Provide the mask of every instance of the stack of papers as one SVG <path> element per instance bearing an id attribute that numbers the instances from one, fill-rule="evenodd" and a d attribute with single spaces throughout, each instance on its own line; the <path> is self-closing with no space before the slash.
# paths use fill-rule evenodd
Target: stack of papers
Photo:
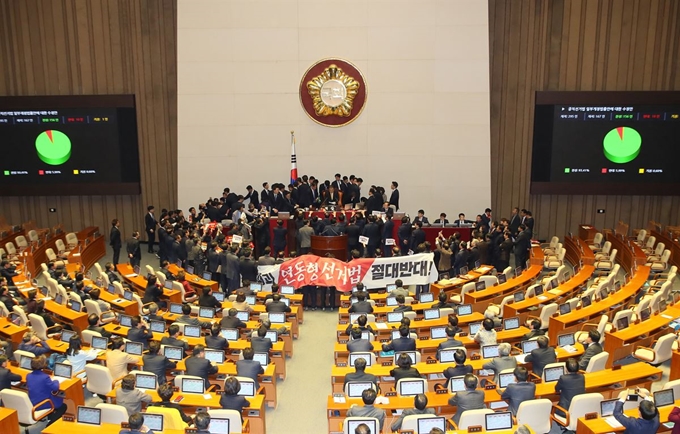
<path id="1" fill-rule="evenodd" d="M 614 428 L 621 428 L 624 426 L 618 422 L 614 417 L 615 416 L 608 416 L 604 418 L 605 422 Z"/>
<path id="2" fill-rule="evenodd" d="M 564 350 L 570 353 L 574 353 L 578 351 L 574 346 L 570 345 L 567 345 L 562 347 Z"/>
<path id="3" fill-rule="evenodd" d="M 537 297 L 540 300 L 547 300 L 548 298 L 547 296 L 541 295 Z"/>

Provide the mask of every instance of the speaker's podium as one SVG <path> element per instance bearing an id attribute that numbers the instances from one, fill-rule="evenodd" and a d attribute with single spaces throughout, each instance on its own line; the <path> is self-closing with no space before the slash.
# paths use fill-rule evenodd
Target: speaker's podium
<path id="1" fill-rule="evenodd" d="M 347 252 L 348 238 L 346 235 L 336 236 L 321 236 L 311 235 L 311 253 L 323 257 L 332 257 L 342 261 L 346 261 L 348 256 Z"/>

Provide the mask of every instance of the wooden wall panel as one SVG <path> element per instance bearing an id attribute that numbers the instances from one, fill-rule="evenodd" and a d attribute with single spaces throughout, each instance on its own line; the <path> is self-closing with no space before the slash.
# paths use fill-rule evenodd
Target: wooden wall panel
<path id="1" fill-rule="evenodd" d="M 147 204 L 154 204 L 158 209 L 175 207 L 177 202 L 177 135 L 176 0 L 0 0 L 0 96 L 130 94 L 136 95 L 142 194 L 135 195 L 73 196 L 78 192 L 64 192 L 64 196 L 40 197 L 0 197 L 0 214 L 13 224 L 34 219 L 41 228 L 62 223 L 69 231 L 96 224 L 107 232 L 112 218 L 117 217 L 122 221 L 123 235 L 127 236 L 135 229 L 143 231 L 143 218 Z M 3 156 L 11 155 L 11 150 L 3 148 Z M 50 207 L 58 208 L 56 213 L 48 213 Z"/>
<path id="2" fill-rule="evenodd" d="M 534 91 L 576 91 L 680 90 L 680 1 L 669 0 L 489 0 L 491 77 L 491 145 L 492 207 L 498 217 L 509 216 L 512 206 L 531 209 L 536 219 L 536 229 L 540 238 L 575 232 L 579 223 L 591 223 L 600 228 L 612 228 L 619 218 L 629 223 L 631 228 L 645 227 L 650 219 L 666 224 L 680 224 L 680 198 L 654 196 L 530 195 L 529 190 L 533 128 Z M 597 208 L 605 208 L 606 214 L 596 214 Z"/>

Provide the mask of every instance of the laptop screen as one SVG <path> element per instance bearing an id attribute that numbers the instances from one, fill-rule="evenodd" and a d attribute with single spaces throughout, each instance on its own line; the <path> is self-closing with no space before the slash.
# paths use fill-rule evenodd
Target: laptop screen
<path id="1" fill-rule="evenodd" d="M 248 322 L 250 318 L 250 315 L 248 311 L 238 311 L 236 315 L 237 318 L 244 322 Z"/>
<path id="2" fill-rule="evenodd" d="M 253 361 L 254 360 L 258 361 L 261 365 L 262 367 L 266 367 L 269 363 L 269 356 L 267 353 L 263 353 L 255 352 L 253 357 Z"/>
<path id="3" fill-rule="evenodd" d="M 265 338 L 269 339 L 272 343 L 273 343 L 277 342 L 278 338 L 278 335 L 276 331 L 274 330 L 270 330 L 265 334 Z"/>
<path id="4" fill-rule="evenodd" d="M 479 268 L 481 266 L 481 262 L 478 260 L 476 261 L 475 261 L 474 265 L 475 269 Z"/>
<path id="5" fill-rule="evenodd" d="M 389 294 L 390 293 L 395 289 L 397 288 L 397 285 L 395 284 L 389 284 L 387 285 L 386 286 L 386 290 Z"/>
<path id="6" fill-rule="evenodd" d="M 424 381 L 420 380 L 403 380 L 399 382 L 399 395 L 404 396 L 412 396 L 424 393 Z"/>
<path id="7" fill-rule="evenodd" d="M 182 314 L 182 304 L 176 303 L 170 303 L 170 307 L 169 309 L 170 313 L 177 314 Z"/>
<path id="8" fill-rule="evenodd" d="M 424 292 L 426 293 L 421 293 L 419 296 L 419 302 L 422 303 L 430 303 L 434 301 L 434 294 L 430 292 Z"/>
<path id="9" fill-rule="evenodd" d="M 254 381 L 239 381 L 241 387 L 237 395 L 241 396 L 254 397 L 255 395 L 255 385 Z"/>
<path id="10" fill-rule="evenodd" d="M 169 280 L 166 280 L 164 284 L 164 287 L 167 289 L 173 289 L 173 281 Z"/>
<path id="11" fill-rule="evenodd" d="M 502 284 L 507 282 L 507 276 L 504 274 L 499 274 L 498 276 L 498 280 L 499 284 Z"/>
<path id="12" fill-rule="evenodd" d="M 663 390 L 654 392 L 653 396 L 655 404 L 658 407 L 670 405 L 674 404 L 675 399 L 674 398 L 674 390 L 672 389 Z"/>
<path id="13" fill-rule="evenodd" d="M 509 412 L 501 412 L 497 413 L 485 414 L 485 427 L 487 431 L 500 430 L 508 430 L 512 428 L 512 414 Z"/>
<path id="14" fill-rule="evenodd" d="M 279 289 L 279 293 L 283 295 L 292 295 L 294 294 L 294 290 L 293 286 L 287 285 L 282 285 Z"/>
<path id="15" fill-rule="evenodd" d="M 216 291 L 212 293 L 213 297 L 219 302 L 221 303 L 224 302 L 225 298 L 225 294 L 222 292 Z"/>
<path id="16" fill-rule="evenodd" d="M 185 325 L 184 328 L 184 335 L 188 337 L 200 337 L 201 331 L 201 326 Z"/>
<path id="17" fill-rule="evenodd" d="M 81 303 L 77 301 L 73 300 L 71 302 L 71 309 L 76 312 L 80 312 L 82 308 Z"/>
<path id="18" fill-rule="evenodd" d="M 651 308 L 648 307 L 640 311 L 640 320 L 642 321 L 646 321 L 651 315 Z"/>
<path id="19" fill-rule="evenodd" d="M 114 285 L 113 284 L 109 284 L 107 288 L 107 290 L 110 294 L 114 294 L 116 289 Z"/>
<path id="20" fill-rule="evenodd" d="M 457 310 L 457 314 L 461 316 L 466 315 L 472 314 L 472 305 L 470 304 L 462 304 L 460 305 L 459 305 Z"/>
<path id="21" fill-rule="evenodd" d="M 224 363 L 225 359 L 225 355 L 224 351 L 220 350 L 216 350 L 206 349 L 205 352 L 205 358 L 211 362 L 218 365 Z"/>
<path id="22" fill-rule="evenodd" d="M 503 320 L 504 328 L 506 330 L 512 330 L 516 329 L 520 327 L 520 324 L 519 317 L 512 317 Z"/>
<path id="23" fill-rule="evenodd" d="M 150 322 L 149 320 L 150 329 L 152 332 L 163 333 L 165 332 L 165 327 L 166 323 L 163 321 L 159 321 L 151 320 Z"/>
<path id="24" fill-rule="evenodd" d="M 142 413 L 144 417 L 144 425 L 153 431 L 158 432 L 163 432 L 163 415 L 159 414 Z"/>
<path id="25" fill-rule="evenodd" d="M 23 369 L 31 370 L 31 362 L 33 358 L 34 357 L 26 356 L 22 355 L 20 358 L 20 367 Z"/>
<path id="26" fill-rule="evenodd" d="M 628 328 L 629 324 L 629 318 L 627 317 L 623 317 L 617 320 L 617 327 L 620 331 L 621 330 Z"/>
<path id="27" fill-rule="evenodd" d="M 350 313 L 350 323 L 355 323 L 361 315 L 365 315 L 367 314 L 359 313 Z"/>
<path id="28" fill-rule="evenodd" d="M 132 291 L 124 290 L 123 295 L 124 299 L 128 301 L 132 301 L 133 299 L 133 295 Z"/>
<path id="29" fill-rule="evenodd" d="M 391 333 L 391 339 L 393 340 L 398 339 L 402 336 L 401 335 L 399 330 L 392 330 Z"/>
<path id="30" fill-rule="evenodd" d="M 600 402 L 600 415 L 603 417 L 609 416 L 613 415 L 613 413 L 616 403 L 619 399 L 612 399 L 608 400 L 604 400 Z"/>
<path id="31" fill-rule="evenodd" d="M 466 389 L 464 380 L 464 376 L 460 376 L 456 377 L 452 377 L 449 382 L 449 387 L 450 391 L 455 392 L 463 391 Z"/>
<path id="32" fill-rule="evenodd" d="M 556 367 L 552 367 L 544 369 L 544 374 L 545 380 L 546 382 L 550 382 L 557 381 L 563 374 L 564 376 L 564 370 L 565 372 L 564 366 L 554 366 Z"/>
<path id="33" fill-rule="evenodd" d="M 371 366 L 372 364 L 372 360 L 371 353 L 367 353 L 355 352 L 356 353 L 351 353 L 350 352 L 348 361 L 350 367 L 354 367 L 355 363 L 359 358 L 363 358 L 366 362 L 366 366 Z"/>
<path id="34" fill-rule="evenodd" d="M 571 312 L 571 305 L 568 303 L 564 303 L 560 305 L 559 306 L 559 311 L 561 315 L 565 315 Z"/>
<path id="35" fill-rule="evenodd" d="M 479 282 L 475 282 L 475 291 L 478 291 L 486 289 L 486 282 L 484 281 L 477 281 Z"/>
<path id="36" fill-rule="evenodd" d="M 239 339 L 239 331 L 236 329 L 222 329 L 220 333 L 221 336 L 229 341 L 235 341 Z"/>
<path id="37" fill-rule="evenodd" d="M 76 335 L 76 332 L 68 330 L 63 330 L 61 333 L 61 341 L 64 342 L 68 343 L 72 337 Z"/>
<path id="38" fill-rule="evenodd" d="M 455 361 L 454 358 L 454 354 L 455 356 L 456 349 L 445 349 L 439 351 L 439 361 L 442 363 L 450 363 Z"/>
<path id="39" fill-rule="evenodd" d="M 513 373 L 503 373 L 499 375 L 499 387 L 504 389 L 509 384 L 517 382 Z"/>
<path id="40" fill-rule="evenodd" d="M 77 422 L 95 425 L 101 425 L 101 409 L 92 407 L 78 406 L 77 413 Z"/>
<path id="41" fill-rule="evenodd" d="M 573 345 L 575 344 L 574 335 L 572 334 L 564 334 L 562 335 L 558 335 L 558 346 L 563 347 L 569 345 Z"/>
<path id="42" fill-rule="evenodd" d="M 400 322 L 403 318 L 404 317 L 403 312 L 389 312 L 387 315 L 387 321 L 390 322 Z"/>
<path id="43" fill-rule="evenodd" d="M 540 285 L 535 285 L 535 287 L 534 292 L 536 296 L 538 296 L 542 295 L 544 291 L 544 287 L 539 284 Z"/>
<path id="44" fill-rule="evenodd" d="M 92 347 L 98 349 L 102 350 L 106 350 L 108 346 L 108 338 L 102 337 L 93 336 L 92 339 Z"/>
<path id="45" fill-rule="evenodd" d="M 558 285 L 558 283 L 557 279 L 552 279 L 550 282 L 551 289 L 555 289 Z"/>
<path id="46" fill-rule="evenodd" d="M 600 292 L 600 298 L 603 300 L 607 298 L 608 296 L 608 292 L 606 288 L 603 288 Z"/>
<path id="47" fill-rule="evenodd" d="M 181 391 L 184 393 L 197 393 L 204 394 L 204 388 L 205 384 L 203 379 L 183 378 L 181 385 Z"/>
<path id="48" fill-rule="evenodd" d="M 141 355 L 143 350 L 143 345 L 142 343 L 134 342 L 126 342 L 125 347 L 125 352 L 129 354 L 136 355 Z"/>
<path id="49" fill-rule="evenodd" d="M 65 378 L 71 378 L 72 374 L 72 365 L 64 363 L 55 363 L 54 368 L 54 375 L 57 376 Z"/>
<path id="50" fill-rule="evenodd" d="M 481 347 L 482 351 L 482 357 L 486 359 L 491 358 L 498 357 L 499 353 L 498 349 L 499 345 L 485 345 Z"/>
<path id="51" fill-rule="evenodd" d="M 61 305 L 63 302 L 63 298 L 61 294 L 57 294 L 55 298 L 55 303 Z"/>
<path id="52" fill-rule="evenodd" d="M 135 265 L 133 268 L 133 270 L 134 274 L 135 274 L 139 275 L 141 271 L 141 269 L 139 265 Z"/>
<path id="53" fill-rule="evenodd" d="M 210 434 L 230 434 L 230 419 L 217 418 L 211 417 L 209 427 L 208 427 Z"/>
<path id="54" fill-rule="evenodd" d="M 444 327 L 432 327 L 430 330 L 430 338 L 433 339 L 437 339 L 446 338 L 446 328 Z"/>
<path id="55" fill-rule="evenodd" d="M 369 382 L 348 382 L 347 393 L 348 397 L 353 398 L 361 397 L 364 390 L 373 388 L 373 383 Z"/>
<path id="56" fill-rule="evenodd" d="M 202 276 L 203 280 L 212 280 L 212 273 L 210 272 L 204 272 Z"/>
<path id="57" fill-rule="evenodd" d="M 376 423 L 376 419 L 357 420 L 355 419 L 348 421 L 347 426 L 348 430 L 346 432 L 353 433 L 356 431 L 357 427 L 363 424 L 367 425 L 371 433 L 376 433 L 380 432 Z"/>
<path id="58" fill-rule="evenodd" d="M 514 302 L 520 302 L 524 300 L 525 298 L 525 293 L 520 291 L 521 292 L 518 292 L 514 293 L 513 298 L 514 298 Z"/>
<path id="59" fill-rule="evenodd" d="M 270 313 L 269 314 L 269 321 L 273 324 L 282 324 L 286 322 L 286 317 L 285 313 L 281 312 L 272 312 Z"/>
<path id="60" fill-rule="evenodd" d="M 521 341 L 522 351 L 524 354 L 528 354 L 535 349 L 538 348 L 538 342 L 535 340 L 529 340 L 525 341 Z"/>
<path id="61" fill-rule="evenodd" d="M 466 275 L 468 272 L 468 267 L 466 266 L 464 266 L 460 268 L 459 273 L 461 275 Z"/>
<path id="62" fill-rule="evenodd" d="M 417 434 L 429 434 L 434 428 L 438 428 L 445 432 L 446 430 L 445 421 L 445 417 L 427 417 L 418 419 L 418 430 Z"/>
<path id="63" fill-rule="evenodd" d="M 425 320 L 439 319 L 440 317 L 440 313 L 439 309 L 428 309 L 423 311 Z"/>
<path id="64" fill-rule="evenodd" d="M 590 296 L 585 296 L 581 298 L 581 304 L 584 309 L 592 304 L 592 300 Z"/>
<path id="65" fill-rule="evenodd" d="M 249 288 L 250 290 L 254 292 L 258 292 L 262 290 L 262 284 L 258 283 L 250 283 Z"/>
<path id="66" fill-rule="evenodd" d="M 371 333 L 368 331 L 362 331 L 361 335 L 361 339 L 370 340 L 371 340 Z"/>
<path id="67" fill-rule="evenodd" d="M 200 307 L 198 316 L 202 318 L 214 318 L 215 313 L 215 309 L 210 307 Z"/>
<path id="68" fill-rule="evenodd" d="M 127 327 L 131 327 L 131 325 L 132 317 L 127 315 L 121 315 L 123 314 L 119 315 L 119 322 L 121 326 Z"/>
<path id="69" fill-rule="evenodd" d="M 482 326 L 482 324 L 481 322 L 478 322 L 474 323 L 470 323 L 469 326 L 469 334 L 470 336 L 474 336 L 479 330 Z"/>
<path id="70" fill-rule="evenodd" d="M 386 300 L 386 306 L 397 306 L 398 304 L 396 297 L 387 297 Z"/>
<path id="71" fill-rule="evenodd" d="M 515 268 L 514 272 L 516 277 L 521 275 L 522 271 L 522 267 L 520 266 L 519 266 Z"/>
<path id="72" fill-rule="evenodd" d="M 256 304 L 256 296 L 254 295 L 249 295 L 245 297 L 247 299 L 245 300 L 248 305 L 252 305 L 251 306 Z"/>
<path id="73" fill-rule="evenodd" d="M 157 378 L 155 374 L 145 374 L 137 373 L 135 376 L 135 388 L 142 389 L 153 390 L 157 390 Z"/>
<path id="74" fill-rule="evenodd" d="M 187 275 L 188 274 L 194 274 L 194 267 L 189 265 L 187 265 L 185 269 Z"/>
<path id="75" fill-rule="evenodd" d="M 173 360 L 178 361 L 183 359 L 183 348 L 180 347 L 166 346 L 164 348 L 164 356 L 170 360 Z"/>
<path id="76" fill-rule="evenodd" d="M 286 306 L 290 307 L 290 299 L 286 298 L 282 298 L 281 300 Z"/>

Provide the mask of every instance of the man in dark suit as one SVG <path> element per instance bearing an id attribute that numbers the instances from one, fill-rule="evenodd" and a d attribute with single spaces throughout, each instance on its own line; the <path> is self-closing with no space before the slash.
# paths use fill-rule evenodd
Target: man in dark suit
<path id="1" fill-rule="evenodd" d="M 525 357 L 525 363 L 532 363 L 533 371 L 537 376 L 541 376 L 546 365 L 556 362 L 556 356 L 554 348 L 548 346 L 549 341 L 546 336 L 539 336 L 537 339 L 538 347 Z"/>
<path id="2" fill-rule="evenodd" d="M 366 301 L 367 294 L 362 291 L 356 292 L 357 301 L 351 305 L 347 312 L 352 313 L 373 313 L 373 307 L 370 302 Z"/>
<path id="3" fill-rule="evenodd" d="M 414 219 L 413 222 L 414 225 L 418 222 L 422 223 L 420 227 L 426 226 L 430 226 L 429 220 L 428 219 L 425 215 L 425 213 L 423 209 L 419 209 L 421 210 L 418 210 L 417 215 Z"/>
<path id="4" fill-rule="evenodd" d="M 207 328 L 211 327 L 211 322 L 202 322 L 197 318 L 191 317 L 191 306 L 185 302 L 182 306 L 182 315 L 178 317 L 175 321 L 178 323 L 195 326 L 199 326 L 202 328 Z"/>
<path id="5" fill-rule="evenodd" d="M 405 409 L 401 414 L 401 415 L 394 420 L 390 427 L 393 432 L 399 431 L 401 427 L 403 421 L 405 417 L 412 415 L 428 414 L 435 415 L 435 411 L 434 408 L 427 408 L 428 399 L 425 394 L 419 394 L 414 397 L 414 408 Z"/>
<path id="6" fill-rule="evenodd" d="M 519 212 L 519 208 L 515 206 L 512 210 L 512 213 L 509 221 L 508 228 L 513 235 L 517 234 L 518 229 L 520 224 L 521 224 L 521 218 L 518 214 Z"/>
<path id="7" fill-rule="evenodd" d="M 443 373 L 446 378 L 449 379 L 454 377 L 463 376 L 467 374 L 472 374 L 473 370 L 472 366 L 468 364 L 465 364 L 466 360 L 466 352 L 462 349 L 457 349 L 454 354 L 454 358 L 455 366 L 446 368 Z"/>
<path id="8" fill-rule="evenodd" d="M 302 183 L 298 187 L 297 204 L 298 202 L 299 207 L 304 208 L 308 208 L 312 205 L 313 201 L 312 192 L 311 188 L 308 182 L 308 176 L 303 174 Z"/>
<path id="9" fill-rule="evenodd" d="M 566 363 L 567 373 L 561 376 L 558 380 L 555 386 L 555 391 L 561 394 L 558 404 L 561 408 L 569 410 L 572 399 L 577 395 L 586 393 L 585 386 L 585 378 L 583 374 L 579 373 L 579 365 L 576 359 L 572 358 L 569 358 Z M 560 410 L 556 408 L 555 413 L 563 417 L 567 416 Z"/>
<path id="10" fill-rule="evenodd" d="M 458 219 L 453 222 L 453 226 L 460 227 L 472 224 L 473 222 L 470 220 L 465 219 L 465 214 L 463 213 L 459 213 L 458 218 Z"/>
<path id="11" fill-rule="evenodd" d="M 251 337 L 251 347 L 255 352 L 262 353 L 268 353 L 272 346 L 271 340 L 266 337 L 267 329 L 265 326 L 260 326 L 257 331 L 257 336 Z"/>
<path id="12" fill-rule="evenodd" d="M 161 343 L 153 341 L 149 343 L 149 349 L 148 353 L 142 356 L 143 364 L 143 370 L 155 374 L 159 385 L 166 382 L 166 370 L 176 368 L 176 362 L 171 361 L 161 354 L 159 354 Z"/>
<path id="13" fill-rule="evenodd" d="M 485 396 L 483 391 L 477 390 L 478 381 L 477 377 L 472 374 L 466 374 L 464 378 L 465 390 L 455 393 L 448 401 L 448 405 L 457 407 L 457 409 L 453 419 L 456 424 L 459 423 L 461 414 L 465 411 L 469 410 L 486 408 L 484 401 Z"/>
<path id="14" fill-rule="evenodd" d="M 389 199 L 389 205 L 394 206 L 397 211 L 399 210 L 399 196 L 398 183 L 397 181 L 393 181 L 392 180 L 391 185 L 392 192 Z"/>
<path id="15" fill-rule="evenodd" d="M 118 219 L 112 219 L 112 227 L 110 233 L 110 245 L 113 250 L 113 261 L 114 266 L 118 264 L 120 255 L 120 251 L 122 246 L 121 234 L 119 228 L 120 223 Z"/>
<path id="16" fill-rule="evenodd" d="M 400 337 L 396 339 L 393 339 L 390 343 L 381 345 L 384 352 L 393 351 L 396 353 L 404 351 L 416 351 L 416 344 L 415 339 L 410 337 L 410 331 L 409 327 L 405 325 L 401 325 L 399 328 Z"/>
<path id="17" fill-rule="evenodd" d="M 87 329 L 88 330 L 99 333 L 103 337 L 110 338 L 112 335 L 112 333 L 105 330 L 100 324 L 100 320 L 98 314 L 93 313 L 88 316 L 88 323 L 89 325 Z"/>
<path id="18" fill-rule="evenodd" d="M 148 253 L 154 253 L 154 249 L 153 249 L 155 238 L 156 227 L 158 223 L 154 215 L 154 211 L 155 209 L 153 205 L 147 207 L 148 212 L 145 216 L 145 230 L 147 235 L 148 241 Z"/>
<path id="19" fill-rule="evenodd" d="M 368 219 L 368 224 L 363 228 L 362 235 L 368 238 L 368 241 L 365 247 L 366 248 L 365 257 L 373 257 L 375 253 L 375 250 L 379 247 L 381 239 L 381 234 L 380 227 L 377 223 L 377 217 L 373 215 L 369 215 L 367 219 Z"/>
<path id="20" fill-rule="evenodd" d="M 255 382 L 255 390 L 259 389 L 258 375 L 264 374 L 264 370 L 259 361 L 253 360 L 254 352 L 252 348 L 246 348 L 242 350 L 243 360 L 239 360 L 236 362 L 237 376 L 249 378 Z"/>
<path id="21" fill-rule="evenodd" d="M 456 331 L 454 327 L 450 325 L 448 325 L 445 330 L 447 337 L 447 341 L 441 342 L 438 346 L 437 360 L 439 360 L 439 351 L 445 349 L 456 347 L 464 347 L 465 345 L 459 340 L 455 339 Z"/>
<path id="22" fill-rule="evenodd" d="M 273 198 L 267 182 L 264 182 L 262 185 L 263 188 L 260 194 L 260 201 L 262 204 L 266 204 L 268 207 L 272 207 Z"/>
<path id="23" fill-rule="evenodd" d="M 514 243 L 515 265 L 516 267 L 520 266 L 525 267 L 525 265 L 529 255 L 529 250 L 531 246 L 531 241 L 530 237 L 529 232 L 525 232 L 527 227 L 523 224 L 520 224 L 519 228 L 519 232 L 516 238 Z"/>
<path id="24" fill-rule="evenodd" d="M 246 327 L 246 323 L 242 321 L 236 316 L 238 312 L 235 308 L 231 308 L 227 310 L 227 311 L 223 311 L 223 317 L 220 323 L 221 328 L 228 329 L 241 329 Z M 226 313 L 226 317 L 224 314 Z"/>
<path id="25" fill-rule="evenodd" d="M 141 259 L 141 252 L 139 238 L 139 232 L 134 231 L 131 238 L 128 239 L 126 243 L 126 249 L 130 264 L 134 267 L 136 265 L 140 265 Z"/>
<path id="26" fill-rule="evenodd" d="M 502 399 L 508 402 L 512 414 L 516 416 L 520 404 L 525 401 L 533 400 L 535 397 L 536 384 L 527 381 L 528 376 L 528 372 L 526 368 L 520 366 L 515 368 L 514 375 L 517 383 L 510 383 L 504 390 L 499 388 L 496 389 L 501 396 Z"/>
<path id="27" fill-rule="evenodd" d="M 281 312 L 290 313 L 292 309 L 281 300 L 281 295 L 277 293 L 272 295 L 272 301 L 266 304 L 265 307 L 267 312 Z"/>
<path id="28" fill-rule="evenodd" d="M 205 346 L 200 344 L 193 347 L 192 356 L 185 359 L 186 371 L 185 369 L 186 374 L 203 378 L 205 383 L 205 387 L 208 388 L 210 386 L 208 376 L 218 373 L 218 368 L 212 365 L 210 361 L 205 358 Z"/>
<path id="29" fill-rule="evenodd" d="M 204 287 L 201 292 L 201 296 L 199 298 L 198 303 L 199 301 L 199 306 L 204 307 L 210 307 L 218 309 L 221 309 L 222 305 L 215 297 L 212 292 L 210 287 Z"/>
<path id="30" fill-rule="evenodd" d="M 12 373 L 7 367 L 8 363 L 8 357 L 5 355 L 0 355 L 0 391 L 7 389 L 11 389 L 11 382 L 18 382 L 22 380 L 22 378 L 20 375 Z"/>
<path id="31" fill-rule="evenodd" d="M 591 358 L 596 355 L 602 352 L 603 348 L 599 342 L 601 338 L 600 333 L 596 330 L 590 330 L 586 339 L 583 344 L 585 350 L 583 354 L 580 358 L 578 362 L 580 370 L 585 370 L 587 367 Z"/>
<path id="32" fill-rule="evenodd" d="M 140 315 L 136 315 L 132 317 L 131 326 L 127 334 L 127 339 L 134 342 L 142 343 L 145 349 L 149 349 L 149 342 L 153 337 L 153 333 L 148 329 L 146 324 L 143 320 Z"/>
<path id="33" fill-rule="evenodd" d="M 367 339 L 362 339 L 362 330 L 357 327 L 354 327 L 351 332 L 351 340 L 347 344 L 347 349 L 350 353 L 355 352 L 373 352 L 373 346 L 371 342 Z"/>
<path id="34" fill-rule="evenodd" d="M 251 185 L 246 186 L 247 194 L 244 199 L 249 199 L 251 204 L 253 204 L 256 209 L 259 208 L 259 203 L 260 203 L 257 190 L 256 192 Z"/>
<path id="35" fill-rule="evenodd" d="M 643 398 L 639 404 L 639 410 L 640 418 L 629 417 L 623 414 L 623 407 L 630 393 L 630 388 L 620 392 L 613 413 L 614 418 L 627 429 L 625 429 L 625 434 L 641 434 L 654 433 L 658 430 L 660 425 L 659 412 L 653 400 L 649 395 L 648 391 L 641 389 L 637 392 L 640 398 Z"/>
<path id="36" fill-rule="evenodd" d="M 449 224 L 449 222 L 446 217 L 447 217 L 446 213 L 441 213 L 439 218 L 434 221 L 434 225 L 443 227 L 447 224 Z"/>
<path id="37" fill-rule="evenodd" d="M 221 329 L 220 324 L 214 323 L 211 327 L 210 331 L 210 335 L 205 336 L 205 340 L 207 348 L 218 350 L 226 350 L 229 348 L 229 344 L 228 340 L 220 335 Z"/>
<path id="38" fill-rule="evenodd" d="M 184 423 L 190 424 L 193 423 L 193 419 L 184 413 L 184 411 L 181 405 L 171 401 L 174 393 L 173 386 L 167 383 L 159 384 L 158 390 L 158 394 L 161 401 L 152 403 L 151 406 L 156 406 L 176 409 Z M 152 413 L 153 408 L 148 408 L 149 413 Z M 205 414 L 203 413 L 197 413 L 200 414 Z"/>
<path id="39" fill-rule="evenodd" d="M 400 294 L 395 297 L 396 303 L 397 301 L 398 306 L 393 309 L 393 312 L 402 312 L 411 311 L 413 310 L 411 306 L 405 304 L 405 297 L 401 294 Z"/>
<path id="40" fill-rule="evenodd" d="M 377 386 L 377 377 L 372 374 L 365 373 L 367 362 L 364 358 L 357 358 L 354 364 L 355 372 L 346 374 L 345 377 L 343 387 L 348 382 L 371 382 Z"/>
<path id="41" fill-rule="evenodd" d="M 239 265 L 239 269 L 240 275 L 242 280 L 248 280 L 252 282 L 257 281 L 258 270 L 257 269 L 257 263 L 252 257 L 252 250 L 249 248 L 245 248 L 243 251 L 243 256 L 240 261 Z"/>
<path id="42" fill-rule="evenodd" d="M 221 282 L 221 274 L 217 272 L 221 259 L 221 254 L 217 250 L 218 244 L 214 241 L 212 241 L 207 251 L 207 269 L 212 275 L 212 280 L 214 281 Z"/>
<path id="43" fill-rule="evenodd" d="M 225 275 L 227 285 L 224 291 L 230 294 L 238 288 L 240 283 L 240 263 L 237 255 L 238 251 L 238 246 L 231 246 L 226 252 L 226 261 L 222 261 L 223 266 L 222 271 Z M 226 271 L 224 270 L 226 265 Z"/>
<path id="44" fill-rule="evenodd" d="M 143 426 L 144 418 L 142 413 L 134 413 L 129 416 L 128 420 L 129 428 L 127 429 L 121 429 L 118 434 L 154 434 L 152 430 L 144 431 L 141 430 Z"/>
<path id="45" fill-rule="evenodd" d="M 177 324 L 173 324 L 168 327 L 168 336 L 163 337 L 160 342 L 163 345 L 178 347 L 183 348 L 184 352 L 184 356 L 186 356 L 188 352 L 189 347 L 188 343 L 180 339 L 180 328 Z"/>
<path id="46" fill-rule="evenodd" d="M 414 229 L 411 234 L 410 243 L 410 250 L 416 252 L 419 245 L 425 242 L 426 238 L 426 233 L 422 230 L 423 222 L 420 220 L 416 220 L 414 223 Z"/>

